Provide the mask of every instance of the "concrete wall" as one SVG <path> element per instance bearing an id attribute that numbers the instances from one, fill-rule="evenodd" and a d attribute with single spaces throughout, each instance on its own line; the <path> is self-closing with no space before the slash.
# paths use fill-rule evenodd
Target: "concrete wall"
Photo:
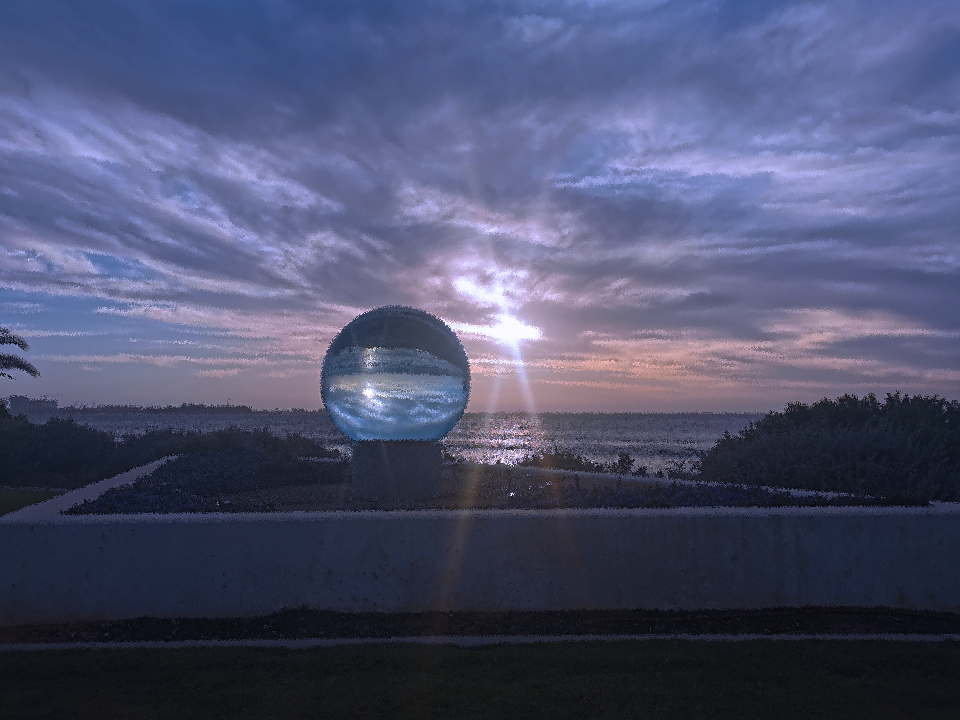
<path id="1" fill-rule="evenodd" d="M 54 520 L 0 520 L 0 624 L 149 616 L 256 616 L 300 604 L 345 611 L 381 611 L 609 608 L 739 608 L 810 605 L 885 606 L 960 611 L 960 511 L 955 504 L 931 508 L 861 509 L 520 511 L 453 511 L 298 513 L 268 515 L 62 516 Z"/>

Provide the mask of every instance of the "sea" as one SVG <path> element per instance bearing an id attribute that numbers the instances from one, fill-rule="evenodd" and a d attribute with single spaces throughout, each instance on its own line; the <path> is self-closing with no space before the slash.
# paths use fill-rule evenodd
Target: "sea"
<path id="1" fill-rule="evenodd" d="M 531 454 L 554 450 L 571 450 L 594 462 L 615 463 L 620 452 L 625 452 L 652 473 L 677 467 L 680 462 L 687 468 L 727 431 L 734 434 L 762 417 L 763 413 L 544 413 L 505 412 L 501 413 L 466 413 L 442 441 L 448 453 L 476 462 L 513 464 Z M 297 434 L 315 439 L 348 455 L 351 451 L 351 442 L 336 429 L 324 411 L 289 410 L 263 411 L 228 407 L 198 408 L 102 408 L 61 408 L 55 414 L 115 435 L 142 434 L 152 429 L 169 428 L 194 431 L 208 431 L 233 427 L 244 429 L 266 429 L 279 436 Z M 53 414 L 28 414 L 32 422 L 43 422 Z"/>

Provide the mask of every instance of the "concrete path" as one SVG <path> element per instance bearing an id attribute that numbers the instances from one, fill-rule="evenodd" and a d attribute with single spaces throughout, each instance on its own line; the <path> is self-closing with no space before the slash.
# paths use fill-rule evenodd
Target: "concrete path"
<path id="1" fill-rule="evenodd" d="M 940 634 L 784 634 L 774 635 L 752 634 L 711 634 L 695 635 L 687 634 L 657 635 L 653 634 L 619 635 L 601 635 L 513 636 L 429 636 L 378 638 L 323 638 L 276 640 L 199 640 L 175 641 L 107 642 L 0 644 L 0 652 L 9 651 L 80 649 L 157 649 L 254 647 L 296 649 L 352 645 L 409 644 L 436 645 L 454 645 L 463 648 L 502 644 L 556 643 L 567 642 L 605 642 L 671 640 L 725 642 L 764 640 L 781 641 L 815 640 L 822 641 L 868 641 L 933 642 L 960 642 L 960 635 Z"/>
<path id="2" fill-rule="evenodd" d="M 169 456 L 104 480 L 58 496 L 49 500 L 25 507 L 0 517 L 0 523 L 10 521 L 21 522 L 25 521 L 49 519 L 58 517 L 60 512 L 88 500 L 93 500 L 109 489 L 134 482 L 141 477 L 150 473 L 164 463 L 176 456 Z"/>

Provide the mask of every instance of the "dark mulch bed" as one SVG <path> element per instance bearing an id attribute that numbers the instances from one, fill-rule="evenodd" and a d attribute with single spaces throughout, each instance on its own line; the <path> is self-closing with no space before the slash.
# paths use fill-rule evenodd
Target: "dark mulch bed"
<path id="1" fill-rule="evenodd" d="M 301 458 L 273 464 L 264 454 L 249 449 L 232 453 L 191 454 L 169 462 L 134 483 L 109 489 L 98 497 L 65 510 L 61 514 L 216 513 L 385 509 L 481 508 L 496 509 L 735 507 L 928 506 L 929 500 L 922 498 L 809 495 L 799 496 L 762 487 L 727 485 L 665 483 L 641 478 L 562 471 L 523 466 L 446 463 L 443 468 L 440 495 L 432 499 L 400 502 L 360 500 L 351 497 L 350 467 L 347 461 L 314 462 Z"/>
<path id="2" fill-rule="evenodd" d="M 31 643 L 332 638 L 380 638 L 434 636 L 485 635 L 696 634 L 960 634 L 960 614 L 954 613 L 880 608 L 806 607 L 750 610 L 702 610 L 698 611 L 620 610 L 614 611 L 347 613 L 301 609 L 286 610 L 267 616 L 247 618 L 153 618 L 0 628 L 0 644 Z"/>

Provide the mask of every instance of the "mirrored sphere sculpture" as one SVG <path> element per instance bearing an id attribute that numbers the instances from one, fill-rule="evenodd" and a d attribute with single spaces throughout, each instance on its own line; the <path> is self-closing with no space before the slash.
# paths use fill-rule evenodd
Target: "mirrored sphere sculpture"
<path id="1" fill-rule="evenodd" d="M 354 441 L 387 440 L 437 441 L 444 437 L 460 419 L 467 405 L 470 383 L 469 363 L 465 352 L 455 333 L 438 318 L 422 310 L 401 306 L 389 306 L 369 311 L 355 318 L 335 337 L 326 354 L 321 373 L 321 398 L 332 421 L 338 429 Z"/>

